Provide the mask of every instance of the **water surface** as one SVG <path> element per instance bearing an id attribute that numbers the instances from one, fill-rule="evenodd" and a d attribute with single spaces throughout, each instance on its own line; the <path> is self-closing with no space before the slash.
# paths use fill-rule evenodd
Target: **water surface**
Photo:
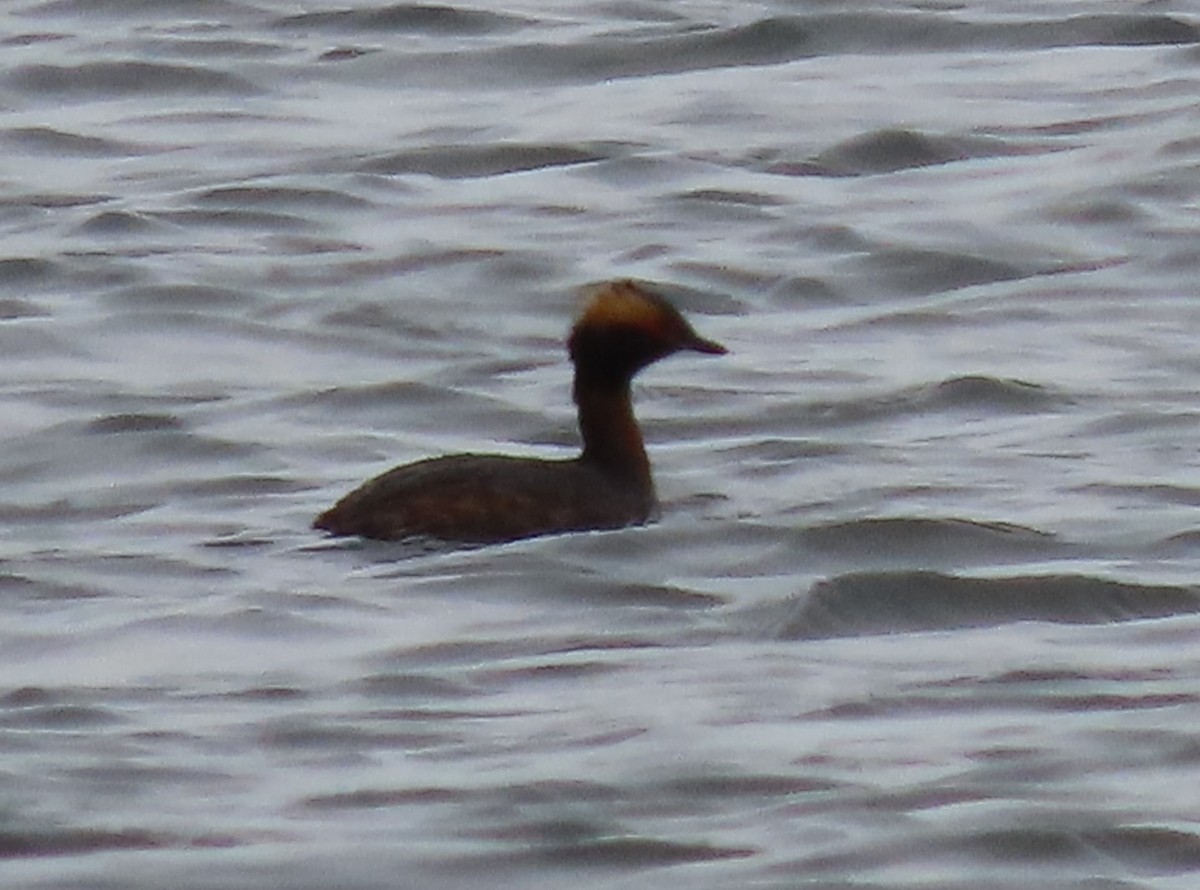
<path id="1" fill-rule="evenodd" d="M 1200 862 L 1200 648 L 1197 295 L 1200 266 L 1200 20 L 1185 3 L 604 3 L 434 4 L 20 0 L 0 12 L 0 480 L 0 855 L 6 888 L 635 887 L 1192 888 Z M 358 482 L 396 463 L 464 449 L 563 457 L 576 441 L 563 339 L 583 285 L 621 276 L 659 286 L 728 357 L 675 357 L 642 376 L 636 394 L 664 508 L 654 526 L 460 551 L 323 539 L 307 527 L 313 516 Z"/>

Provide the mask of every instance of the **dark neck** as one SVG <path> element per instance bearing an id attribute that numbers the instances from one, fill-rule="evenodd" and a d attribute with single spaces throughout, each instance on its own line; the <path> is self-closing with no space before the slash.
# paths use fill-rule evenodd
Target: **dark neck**
<path id="1" fill-rule="evenodd" d="M 574 397 L 579 410 L 579 421 L 583 444 L 582 460 L 637 485 L 649 494 L 654 493 L 650 468 L 641 433 L 633 413 L 629 381 L 596 380 L 590 375 L 577 369 L 574 387 Z"/>

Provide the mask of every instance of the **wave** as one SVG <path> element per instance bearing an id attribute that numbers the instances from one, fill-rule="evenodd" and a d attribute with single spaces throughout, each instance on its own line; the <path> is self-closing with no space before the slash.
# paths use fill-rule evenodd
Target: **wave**
<path id="1" fill-rule="evenodd" d="M 31 283 L 36 285 L 55 278 L 60 274 L 59 264 L 47 259 L 32 257 L 8 257 L 0 260 L 0 287 L 9 286 L 28 287 Z"/>
<path id="2" fill-rule="evenodd" d="M 962 375 L 938 381 L 900 388 L 886 393 L 830 401 L 810 402 L 802 405 L 788 404 L 777 409 L 790 427 L 805 420 L 822 429 L 832 426 L 880 422 L 898 418 L 940 413 L 961 412 L 984 415 L 1035 414 L 1053 412 L 1072 403 L 1066 395 L 1050 387 L 1014 378 L 1002 378 L 985 375 Z"/>
<path id="3" fill-rule="evenodd" d="M 888 128 L 859 135 L 839 143 L 811 158 L 797 162 L 779 161 L 767 166 L 767 172 L 784 175 L 851 176 L 891 172 L 981 158 L 988 158 L 1062 149 L 1061 146 L 1031 147 L 1026 144 L 1018 144 L 994 137 L 972 136 L 935 136 L 904 128 Z"/>
<path id="4" fill-rule="evenodd" d="M 183 13 L 196 22 L 205 17 L 225 17 L 246 16 L 254 11 L 253 7 L 229 0 L 48 0 L 40 4 L 22 10 L 21 14 L 28 16 L 50 16 L 134 19 L 141 21 L 158 16 L 173 20 Z"/>
<path id="5" fill-rule="evenodd" d="M 818 582 L 805 594 L 785 602 L 773 634 L 781 639 L 795 640 L 998 626 L 1025 621 L 1077 624 L 1101 624 L 1200 613 L 1200 591 L 1193 587 L 1144 585 L 1082 575 L 1048 575 L 995 578 L 966 577 L 926 571 L 889 571 L 846 574 Z"/>
<path id="6" fill-rule="evenodd" d="M 148 147 L 129 142 L 82 135 L 62 131 L 47 127 L 19 127 L 0 131 L 0 142 L 8 150 L 33 155 L 47 155 L 53 157 L 71 156 L 97 158 L 136 156 L 152 151 Z"/>
<path id="7" fill-rule="evenodd" d="M 98 97 L 187 94 L 248 96 L 258 93 L 259 89 L 248 81 L 235 75 L 194 66 L 128 61 L 115 62 L 93 62 L 70 66 L 31 64 L 16 67 L 5 79 L 10 87 L 25 93 L 85 98 Z"/>
<path id="8" fill-rule="evenodd" d="M 815 526 L 799 532 L 799 541 L 805 548 L 827 554 L 850 554 L 871 559 L 952 559 L 960 564 L 981 558 L 997 559 L 1014 557 L 1025 559 L 1060 551 L 1067 546 L 1051 534 L 1034 529 L 1006 523 L 991 523 L 955 518 L 931 518 L 897 517 L 893 518 L 870 518 Z"/>
<path id="9" fill-rule="evenodd" d="M 264 209 L 320 212 L 346 210 L 355 212 L 371 205 L 370 201 L 345 191 L 326 188 L 285 186 L 264 184 L 220 186 L 203 190 L 192 197 L 193 203 L 202 206 L 260 210 Z"/>
<path id="10" fill-rule="evenodd" d="M 520 144 L 503 142 L 477 145 L 439 145 L 393 153 L 369 159 L 360 165 L 363 172 L 391 175 L 408 174 L 422 174 L 448 179 L 485 177 L 557 167 L 572 166 L 606 160 L 612 157 L 612 145 Z"/>
<path id="11" fill-rule="evenodd" d="M 694 20 L 673 25 L 679 33 L 662 33 L 663 26 L 597 35 L 561 43 L 510 40 L 503 46 L 484 46 L 473 51 L 423 52 L 399 55 L 369 53 L 365 59 L 387 58 L 387 62 L 366 61 L 369 70 L 382 63 L 407 84 L 478 84 L 504 87 L 555 82 L 594 82 L 725 68 L 777 65 L 820 56 L 872 54 L 885 55 L 926 52 L 963 53 L 1028 51 L 1089 46 L 1190 45 L 1200 43 L 1200 27 L 1167 15 L 1130 13 L 1014 21 L 970 21 L 956 15 L 858 12 L 775 16 L 744 24 L 695 27 Z M 525 23 L 510 16 L 479 19 L 460 12 L 397 5 L 380 11 L 356 10 L 340 13 L 319 13 L 282 20 L 278 24 L 293 28 L 425 31 L 442 29 L 464 36 L 518 28 Z M 365 56 L 351 52 L 338 57 L 355 64 L 363 64 Z"/>
<path id="12" fill-rule="evenodd" d="M 462 9 L 447 5 L 417 4 L 400 3 L 376 9 L 370 8 L 344 9 L 326 12 L 309 12 L 284 17 L 274 23 L 275 27 L 355 32 L 359 31 L 408 32 L 443 35 L 474 35 L 510 31 L 532 23 L 528 20 L 517 16 L 475 9 Z"/>

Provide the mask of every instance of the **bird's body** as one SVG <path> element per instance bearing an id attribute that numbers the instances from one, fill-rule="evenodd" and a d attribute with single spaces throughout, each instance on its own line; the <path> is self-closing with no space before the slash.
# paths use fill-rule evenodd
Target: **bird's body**
<path id="1" fill-rule="evenodd" d="M 683 349 L 712 354 L 725 353 L 725 348 L 696 334 L 671 303 L 631 282 L 613 282 L 600 288 L 573 328 L 568 344 L 575 371 L 574 391 L 584 449 L 576 459 L 552 460 L 496 455 L 462 454 L 429 459 L 397 467 L 363 484 L 317 518 L 313 526 L 336 534 L 391 540 L 422 537 L 461 542 L 492 543 L 561 532 L 615 528 L 645 522 L 653 516 L 657 506 L 650 466 L 632 409 L 629 381 L 643 366 Z"/>
<path id="2" fill-rule="evenodd" d="M 497 455 L 459 454 L 423 460 L 393 469 L 359 487 L 318 519 L 317 526 L 340 534 L 353 534 L 378 540 L 418 536 L 474 543 L 492 543 L 567 531 L 615 528 L 647 521 L 656 507 L 652 490 L 614 478 L 582 459 L 552 460 Z"/>

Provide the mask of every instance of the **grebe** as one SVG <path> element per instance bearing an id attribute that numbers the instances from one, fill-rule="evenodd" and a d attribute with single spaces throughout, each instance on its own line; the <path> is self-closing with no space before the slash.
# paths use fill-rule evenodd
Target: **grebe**
<path id="1" fill-rule="evenodd" d="M 724 346 L 699 336 L 671 303 L 629 280 L 601 284 L 572 328 L 567 346 L 574 369 L 573 393 L 583 444 L 581 455 L 572 459 L 552 460 L 496 455 L 464 454 L 433 458 L 394 468 L 349 493 L 315 520 L 313 526 L 339 536 L 352 535 L 384 540 L 431 538 L 464 543 L 493 543 L 562 532 L 615 528 L 647 522 L 657 505 L 650 466 L 631 404 L 630 382 L 639 369 L 683 349 L 715 355 L 727 353 Z"/>

